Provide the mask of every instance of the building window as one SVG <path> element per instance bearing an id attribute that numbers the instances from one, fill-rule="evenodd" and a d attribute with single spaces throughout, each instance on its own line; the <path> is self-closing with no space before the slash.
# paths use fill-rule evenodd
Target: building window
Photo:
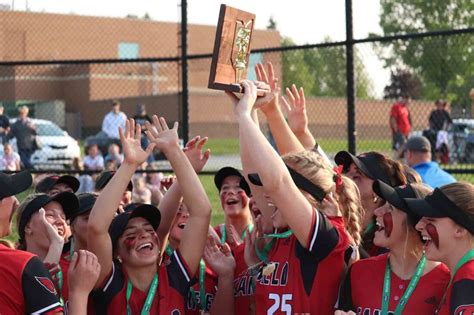
<path id="1" fill-rule="evenodd" d="M 250 54 L 248 71 L 247 78 L 249 80 L 253 81 L 257 80 L 255 70 L 255 65 L 263 62 L 263 54 L 261 53 L 254 53 Z"/>
<path id="2" fill-rule="evenodd" d="M 140 48 L 139 44 L 138 43 L 126 42 L 122 42 L 118 44 L 118 58 L 121 59 L 135 59 L 139 58 Z"/>

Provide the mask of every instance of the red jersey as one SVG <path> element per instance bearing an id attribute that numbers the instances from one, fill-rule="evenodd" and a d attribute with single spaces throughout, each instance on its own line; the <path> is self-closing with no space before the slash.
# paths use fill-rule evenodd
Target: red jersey
<path id="1" fill-rule="evenodd" d="M 63 311 L 58 295 L 50 276 L 40 259 L 28 252 L 12 249 L 0 244 L 0 314 L 4 315 L 29 314 L 52 314 Z"/>
<path id="2" fill-rule="evenodd" d="M 204 280 L 206 302 L 204 308 L 205 313 L 209 313 L 213 303 L 216 294 L 218 283 L 218 278 L 216 274 L 206 265 Z M 199 277 L 199 268 L 196 276 L 198 280 L 192 287 L 194 294 L 190 290 L 187 297 L 186 310 L 185 314 L 192 315 L 197 315 L 201 314 L 201 297 Z"/>
<path id="3" fill-rule="evenodd" d="M 408 136 L 411 128 L 411 120 L 409 111 L 407 106 L 400 103 L 396 103 L 392 106 L 391 110 L 390 117 L 393 117 L 395 119 L 398 130 L 405 136 Z"/>
<path id="4" fill-rule="evenodd" d="M 158 272 L 158 288 L 150 309 L 150 314 L 163 315 L 179 315 L 185 313 L 185 301 L 189 291 L 191 280 L 189 270 L 185 262 L 178 251 L 174 251 L 170 258 L 167 257 L 159 267 Z M 127 306 L 126 295 L 128 279 L 127 275 L 122 269 L 119 263 L 114 262 L 111 274 L 101 292 L 95 296 L 96 314 L 123 315 L 127 315 Z M 148 292 L 141 291 L 133 287 L 130 298 L 129 304 L 132 314 L 140 314 L 145 302 Z"/>
<path id="5" fill-rule="evenodd" d="M 447 290 L 446 298 L 440 310 L 439 315 L 469 315 L 474 314 L 474 259 L 461 266 L 456 273 L 451 286 Z"/>
<path id="6" fill-rule="evenodd" d="M 352 310 L 359 314 L 367 315 L 380 314 L 382 301 L 384 278 L 388 254 L 381 255 L 357 261 L 352 265 L 342 288 L 339 303 L 340 309 L 347 310 Z M 428 273 L 420 277 L 418 284 L 409 299 L 403 311 L 403 314 L 433 314 L 441 300 L 445 289 L 449 281 L 449 271 L 444 264 L 440 264 Z M 408 286 L 411 279 L 405 280 L 400 279 L 397 275 L 391 272 L 389 312 L 394 312 L 400 300 Z"/>
<path id="7" fill-rule="evenodd" d="M 287 238 L 277 239 L 268 256 L 269 263 L 274 264 L 276 268 L 270 275 L 264 276 L 262 268 L 256 278 L 256 290 L 255 297 L 257 314 L 301 314 L 322 315 L 333 314 L 341 279 L 345 270 L 344 255 L 345 251 L 348 247 L 349 242 L 341 220 L 330 220 L 318 211 L 314 209 L 312 229 L 306 244 L 301 245 L 293 234 Z"/>
<path id="8" fill-rule="evenodd" d="M 251 310 L 254 308 L 254 304 L 255 284 L 254 279 L 249 270 L 244 258 L 245 246 L 244 242 L 238 246 L 234 248 L 232 252 L 236 262 L 236 267 L 234 275 L 234 296 L 235 314 L 251 314 Z"/>

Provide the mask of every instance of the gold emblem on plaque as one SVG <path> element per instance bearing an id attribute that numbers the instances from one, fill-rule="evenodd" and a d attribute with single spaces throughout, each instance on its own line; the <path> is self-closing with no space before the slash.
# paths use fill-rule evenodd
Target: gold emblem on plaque
<path id="1" fill-rule="evenodd" d="M 247 58 L 249 50 L 250 40 L 252 28 L 251 27 L 252 19 L 246 23 L 242 21 L 236 21 L 236 25 L 234 42 L 234 49 L 236 50 L 235 59 L 233 64 L 235 71 L 235 83 L 239 83 L 242 79 L 243 74 L 247 66 Z"/>

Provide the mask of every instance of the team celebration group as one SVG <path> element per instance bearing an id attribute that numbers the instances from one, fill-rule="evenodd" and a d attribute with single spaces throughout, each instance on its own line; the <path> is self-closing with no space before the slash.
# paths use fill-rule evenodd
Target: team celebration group
<path id="1" fill-rule="evenodd" d="M 230 167 L 221 168 L 214 177 L 226 223 L 214 227 L 210 226 L 211 204 L 198 176 L 210 156 L 210 151 L 203 149 L 208 138 L 196 136 L 180 149 L 177 123 L 171 128 L 163 117 L 154 117 L 142 127 L 131 118 L 119 132 L 124 159 L 117 172 L 103 172 L 96 181 L 96 192 L 76 194 L 79 182 L 72 176 L 48 176 L 35 186 L 35 190 L 18 205 L 15 196 L 32 186 L 32 175 L 27 171 L 11 175 L 0 173 L 0 238 L 9 235 L 14 221 L 19 238 L 13 249 L 8 243 L 0 244 L 0 314 L 172 314 L 306 314 L 337 315 L 439 314 L 474 315 L 474 184 L 457 182 L 433 189 L 422 182 L 420 176 L 411 168 L 378 152 L 368 152 L 355 156 L 345 151 L 338 152 L 331 162 L 309 131 L 303 88 L 288 87 L 283 99 L 271 63 L 266 70 L 260 63 L 256 67 L 257 81 L 242 81 L 243 93 L 238 95 L 227 92 L 239 130 L 241 170 Z M 176 177 L 158 205 L 131 203 L 133 174 L 156 148 L 164 153 Z M 276 151 L 259 128 L 259 113 L 265 117 L 273 136 Z M 145 149 L 140 145 L 143 128 L 150 143 Z"/>

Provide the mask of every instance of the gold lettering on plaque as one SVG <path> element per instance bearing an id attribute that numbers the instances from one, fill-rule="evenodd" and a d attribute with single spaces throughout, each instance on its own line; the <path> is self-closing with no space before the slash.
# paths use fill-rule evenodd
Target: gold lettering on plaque
<path id="1" fill-rule="evenodd" d="M 241 21 L 237 21 L 235 37 L 234 44 L 235 49 L 236 47 L 236 53 L 234 63 L 235 73 L 236 71 L 235 77 L 236 83 L 240 83 L 242 79 L 243 73 L 247 66 L 247 57 L 249 49 L 250 40 L 251 32 L 251 26 L 252 20 L 245 24 Z"/>

